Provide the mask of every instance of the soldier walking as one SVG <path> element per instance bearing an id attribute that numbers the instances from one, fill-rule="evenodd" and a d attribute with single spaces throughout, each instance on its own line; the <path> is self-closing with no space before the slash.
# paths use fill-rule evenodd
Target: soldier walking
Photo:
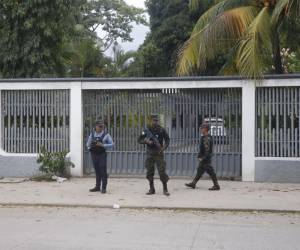
<path id="1" fill-rule="evenodd" d="M 147 170 L 147 174 L 146 178 L 149 180 L 150 189 L 147 195 L 151 195 L 155 194 L 154 180 L 155 168 L 155 164 L 156 164 L 161 181 L 163 185 L 163 191 L 164 195 L 168 196 L 170 195 L 168 191 L 167 184 L 169 178 L 166 172 L 166 163 L 164 159 L 164 151 L 169 145 L 170 140 L 169 136 L 167 132 L 164 128 L 159 125 L 158 115 L 151 115 L 151 125 L 145 129 L 139 137 L 138 142 L 147 146 L 146 152 L 147 156 L 145 164 Z"/>
<path id="2" fill-rule="evenodd" d="M 188 187 L 195 189 L 196 185 L 196 184 L 205 172 L 207 172 L 211 178 L 213 182 L 213 187 L 209 188 L 209 190 L 213 191 L 220 190 L 220 186 L 219 186 L 216 174 L 212 166 L 211 165 L 211 160 L 213 149 L 213 141 L 211 135 L 209 135 L 209 128 L 210 128 L 208 124 L 204 123 L 200 127 L 202 135 L 201 137 L 199 151 L 198 156 L 199 162 L 200 160 L 199 165 L 197 171 L 197 173 L 194 179 L 191 183 L 184 184 Z"/>
<path id="3" fill-rule="evenodd" d="M 95 125 L 95 129 L 90 135 L 87 142 L 87 147 L 90 152 L 96 177 L 96 186 L 88 191 L 93 192 L 101 191 L 101 193 L 106 193 L 107 183 L 108 179 L 107 168 L 107 155 L 106 150 L 112 148 L 114 144 L 112 139 L 109 133 L 104 130 L 104 121 L 97 121 Z"/>

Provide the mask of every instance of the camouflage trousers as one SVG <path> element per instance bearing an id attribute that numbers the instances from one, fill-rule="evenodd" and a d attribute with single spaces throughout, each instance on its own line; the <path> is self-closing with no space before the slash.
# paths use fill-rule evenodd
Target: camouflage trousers
<path id="1" fill-rule="evenodd" d="M 159 175 L 160 179 L 163 183 L 167 183 L 169 179 L 168 175 L 166 173 L 166 163 L 164 159 L 164 154 L 147 154 L 147 157 L 145 162 L 145 166 L 147 170 L 146 178 L 150 181 L 148 182 L 153 182 L 155 173 L 155 166 L 156 164 L 157 168 Z"/>
<path id="2" fill-rule="evenodd" d="M 200 161 L 199 164 L 196 175 L 194 181 L 195 182 L 197 182 L 202 176 L 206 171 L 210 177 L 214 181 L 218 180 L 217 179 L 215 171 L 213 167 L 212 167 L 210 162 Z"/>

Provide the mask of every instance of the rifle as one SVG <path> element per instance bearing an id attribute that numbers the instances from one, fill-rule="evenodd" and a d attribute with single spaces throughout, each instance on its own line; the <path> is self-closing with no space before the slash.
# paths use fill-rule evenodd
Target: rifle
<path id="1" fill-rule="evenodd" d="M 147 139 L 153 142 L 153 145 L 159 149 L 160 151 L 161 149 L 161 145 L 158 139 L 157 140 L 157 136 L 156 138 L 149 129 L 146 129 L 142 132 L 144 132 L 145 138 L 146 139 Z"/>

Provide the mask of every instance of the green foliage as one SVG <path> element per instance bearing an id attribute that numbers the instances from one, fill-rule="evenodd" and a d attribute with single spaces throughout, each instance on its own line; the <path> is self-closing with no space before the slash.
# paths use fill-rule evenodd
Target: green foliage
<path id="1" fill-rule="evenodd" d="M 284 68 L 284 72 L 287 73 L 300 72 L 300 59 L 299 50 L 298 52 L 294 52 L 292 51 L 288 48 L 282 48 L 281 52 L 283 68 Z"/>
<path id="2" fill-rule="evenodd" d="M 66 158 L 67 153 L 66 151 L 60 152 L 50 152 L 45 149 L 46 148 L 41 148 L 41 153 L 38 155 L 37 162 L 40 166 L 39 170 L 43 173 L 47 175 L 54 175 L 62 177 L 67 176 L 67 168 L 70 167 L 74 167 L 74 165 L 70 160 Z"/>
<path id="3" fill-rule="evenodd" d="M 74 77 L 100 77 L 105 75 L 105 68 L 109 60 L 105 58 L 99 47 L 93 39 L 88 37 L 84 37 L 79 39 L 71 41 L 67 44 L 66 44 L 64 53 L 65 67 L 67 76 Z"/>
<path id="4" fill-rule="evenodd" d="M 147 39 L 146 42 L 141 48 L 140 51 L 142 58 L 143 62 L 143 66 L 142 71 L 144 76 L 148 77 L 152 77 L 165 76 L 169 75 L 169 69 L 167 59 L 170 55 L 166 55 L 167 51 L 163 51 L 163 49 L 158 47 L 158 45 L 156 45 L 155 41 L 147 42 Z M 168 52 L 171 53 L 171 51 Z"/>
<path id="5" fill-rule="evenodd" d="M 138 73 L 142 70 L 143 75 L 148 77 L 163 76 L 169 76 L 174 74 L 176 67 L 176 61 L 177 51 L 189 36 L 195 21 L 194 15 L 189 10 L 188 1 L 184 0 L 147 0 L 146 5 L 150 18 L 150 33 L 143 44 L 138 51 L 140 55 L 139 61 L 143 66 L 138 69 Z"/>
<path id="6" fill-rule="evenodd" d="M 62 48 L 65 33 L 69 33 L 73 26 L 73 20 L 70 14 L 75 7 L 73 1 L 69 0 L 41 0 L 37 1 L 33 0 L 22 1 L 2 0 L 0 7 L 0 70 L 3 76 L 8 78 L 53 76 L 62 74 Z"/>
<path id="7" fill-rule="evenodd" d="M 134 51 L 129 51 L 125 52 L 120 46 L 116 45 L 113 48 L 113 56 L 111 61 L 110 62 L 108 71 L 109 69 L 109 76 L 112 77 L 125 77 L 129 74 L 128 71 L 135 59 L 137 55 L 138 54 Z"/>
<path id="8" fill-rule="evenodd" d="M 133 40 L 130 34 L 133 27 L 133 23 L 146 25 L 146 19 L 143 14 L 144 10 L 127 5 L 124 0 L 91 0 L 93 1 L 88 1 L 82 6 L 82 10 L 80 23 L 86 30 L 88 32 L 95 33 L 98 29 L 100 34 L 99 33 L 98 41 L 103 51 L 105 51 L 119 39 L 124 42 Z"/>
<path id="9" fill-rule="evenodd" d="M 107 50 L 112 44 L 117 43 L 118 39 L 125 41 L 132 41 L 131 32 L 134 23 L 138 23 L 146 24 L 142 9 L 136 8 L 128 5 L 122 0 L 32 0 L 22 1 L 2 0 L 0 7 L 0 77 L 10 78 L 29 77 L 100 76 L 106 76 L 110 71 L 108 71 L 110 60 L 104 56 L 103 52 Z"/>
<path id="10" fill-rule="evenodd" d="M 293 36 L 290 30 L 295 29 L 293 24 L 299 24 L 300 4 L 300 0 L 267 0 L 263 1 L 259 0 L 224 0 L 219 1 L 202 15 L 199 19 L 190 37 L 181 49 L 179 56 L 177 72 L 180 75 L 188 75 L 200 72 L 205 72 L 209 64 L 222 55 L 226 60 L 224 65 L 221 69 L 221 73 L 236 72 L 248 78 L 261 78 L 264 73 L 270 73 L 273 65 L 273 73 L 284 73 L 280 48 L 284 41 L 283 37 Z M 195 8 L 201 2 L 198 0 L 190 0 L 190 7 Z M 299 48 L 299 35 L 293 45 Z"/>

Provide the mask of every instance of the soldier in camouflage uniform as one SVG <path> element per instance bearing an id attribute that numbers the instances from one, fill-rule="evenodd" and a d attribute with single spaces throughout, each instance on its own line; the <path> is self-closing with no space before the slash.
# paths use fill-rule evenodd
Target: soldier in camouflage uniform
<path id="1" fill-rule="evenodd" d="M 214 185 L 209 190 L 213 191 L 218 190 L 220 190 L 220 186 L 219 186 L 215 171 L 211 165 L 211 160 L 213 149 L 213 141 L 211 135 L 209 135 L 209 128 L 210 128 L 208 124 L 204 124 L 199 128 L 201 129 L 202 137 L 201 137 L 199 150 L 198 157 L 199 161 L 199 166 L 197 170 L 197 173 L 194 179 L 191 183 L 184 184 L 188 187 L 195 189 L 196 185 L 196 184 L 205 172 L 207 172 L 211 178 L 213 182 Z"/>
<path id="2" fill-rule="evenodd" d="M 147 147 L 147 152 L 146 150 L 147 156 L 145 166 L 147 170 L 147 178 L 150 185 L 150 189 L 147 195 L 155 194 L 154 181 L 155 167 L 156 163 L 160 178 L 160 179 L 163 184 L 163 191 L 164 195 L 168 196 L 170 195 L 168 191 L 167 184 L 169 178 L 166 172 L 166 163 L 164 159 L 164 151 L 169 145 L 170 140 L 169 136 L 167 132 L 164 128 L 159 125 L 159 120 L 157 115 L 151 115 L 152 123 L 148 128 L 144 130 L 142 134 L 139 136 L 138 141 L 141 144 L 145 144 Z"/>

